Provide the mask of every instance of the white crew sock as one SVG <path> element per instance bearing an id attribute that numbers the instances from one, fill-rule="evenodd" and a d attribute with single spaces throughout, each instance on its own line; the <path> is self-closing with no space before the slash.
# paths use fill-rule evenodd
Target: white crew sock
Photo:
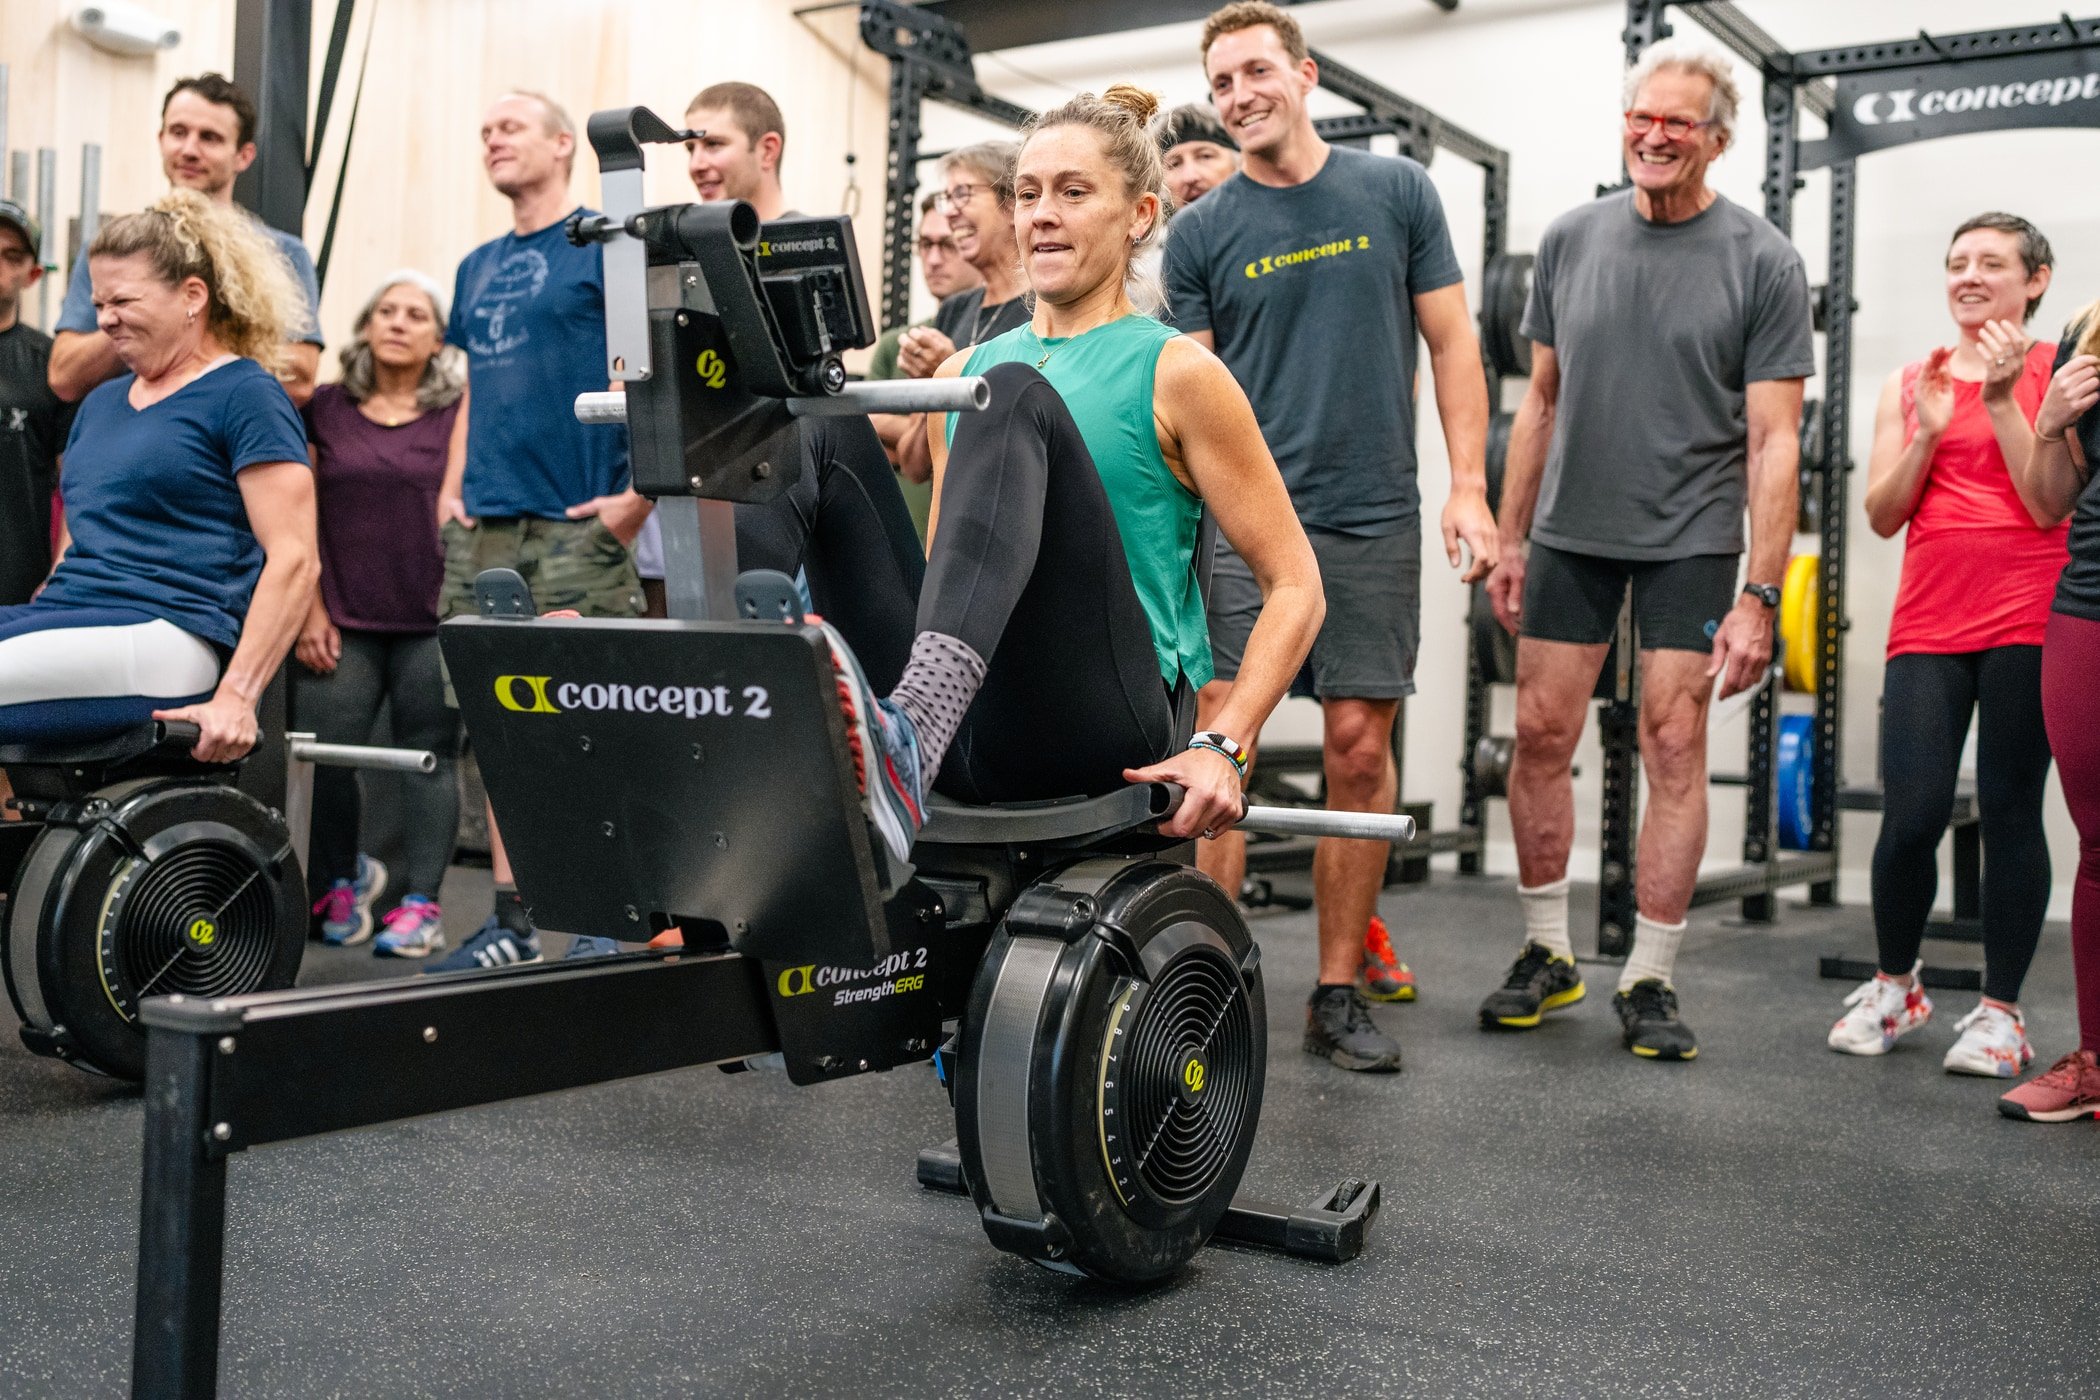
<path id="1" fill-rule="evenodd" d="M 1620 975 L 1617 990 L 1623 992 L 1642 980 L 1655 979 L 1670 985 L 1676 956 L 1687 924 L 1682 921 L 1672 925 L 1659 923 L 1637 913 L 1634 945 Z"/>
<path id="2" fill-rule="evenodd" d="M 1542 886 L 1528 888 L 1520 886 L 1518 891 L 1524 915 L 1527 941 L 1545 947 L 1552 955 L 1572 961 L 1574 957 L 1569 930 L 1569 883 L 1565 876 L 1559 880 Z"/>

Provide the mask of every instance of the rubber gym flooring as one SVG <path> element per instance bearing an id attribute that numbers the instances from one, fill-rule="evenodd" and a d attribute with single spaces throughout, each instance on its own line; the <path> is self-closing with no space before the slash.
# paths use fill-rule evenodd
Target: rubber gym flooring
<path id="1" fill-rule="evenodd" d="M 1514 953 L 1520 920 L 1509 882 L 1439 876 L 1429 887 L 1389 892 L 1383 907 L 1426 990 L 1421 1003 L 1380 1010 L 1409 1057 L 1400 1077 L 1351 1077 L 1298 1050 L 1303 991 L 1314 967 L 1310 914 L 1259 917 L 1270 992 L 1271 1073 L 1248 1190 L 1309 1200 L 1346 1173 L 1381 1178 L 1386 1202 L 1364 1257 L 1338 1268 L 1213 1247 L 1174 1285 L 1129 1297 L 1049 1274 L 991 1250 L 966 1204 L 913 1184 L 914 1151 L 953 1132 L 931 1072 L 911 1069 L 798 1091 L 780 1075 L 696 1070 L 244 1154 L 231 1162 L 222 1391 L 235 1396 L 1526 1395 L 2093 1395 L 2100 1382 L 2090 1325 L 2100 1293 L 2100 1127 L 2015 1124 L 1995 1113 L 1993 1083 L 1944 1075 L 1937 1062 L 1974 995 L 1945 993 L 1934 1023 L 1879 1061 L 1839 1058 L 1821 1045 L 1845 986 L 1816 979 L 1815 955 L 1868 945 L 1866 912 L 1789 909 L 1776 932 L 1725 926 L 1719 910 L 1696 913 L 1678 977 L 1704 1053 L 1690 1066 L 1638 1062 L 1619 1048 L 1608 1003 L 1612 969 L 1590 968 L 1591 1000 L 1527 1036 L 1483 1036 L 1472 1012 Z M 128 1379 L 139 1158 L 136 1093 L 23 1052 L 7 1034 L 0 1064 L 0 1394 L 108 1397 Z M 2030 982 L 2029 1012 L 2045 1057 L 2073 1043 L 2069 957 L 2063 928 L 2050 927 Z M 307 981 L 373 975 L 363 950 L 314 951 Z M 456 870 L 445 901 L 462 912 L 485 908 L 487 876 Z"/>

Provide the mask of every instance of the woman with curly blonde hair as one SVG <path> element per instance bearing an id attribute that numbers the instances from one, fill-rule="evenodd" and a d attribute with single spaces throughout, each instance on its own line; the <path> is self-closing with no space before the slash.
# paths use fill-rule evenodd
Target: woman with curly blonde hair
<path id="1" fill-rule="evenodd" d="M 51 577 L 33 603 L 0 610 L 0 742 L 91 738 L 152 718 L 186 720 L 200 727 L 196 758 L 226 762 L 247 753 L 257 738 L 256 702 L 296 637 L 318 577 L 313 485 L 302 421 L 275 374 L 287 352 L 285 335 L 304 315 L 303 297 L 282 256 L 241 211 L 178 189 L 147 210 L 105 222 L 88 251 L 97 319 L 126 370 L 84 398 L 65 450 L 61 484 L 70 539 Z"/>

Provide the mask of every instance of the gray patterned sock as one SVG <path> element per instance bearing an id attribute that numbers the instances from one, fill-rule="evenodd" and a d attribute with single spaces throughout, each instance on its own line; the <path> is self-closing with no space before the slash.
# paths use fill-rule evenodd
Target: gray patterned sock
<path id="1" fill-rule="evenodd" d="M 929 787 L 971 703 L 983 683 L 987 669 L 985 661 L 965 641 L 928 630 L 915 636 L 908 664 L 889 698 L 906 712 L 917 732 L 922 775 Z"/>

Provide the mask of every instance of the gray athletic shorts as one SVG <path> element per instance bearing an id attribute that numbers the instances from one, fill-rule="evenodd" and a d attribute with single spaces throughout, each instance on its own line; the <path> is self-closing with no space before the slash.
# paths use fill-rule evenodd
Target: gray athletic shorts
<path id="1" fill-rule="evenodd" d="M 1326 600 L 1326 616 L 1305 668 L 1291 689 L 1293 695 L 1323 698 L 1391 699 L 1411 695 L 1420 637 L 1420 524 L 1410 524 L 1392 535 L 1365 537 L 1309 528 L 1305 531 L 1318 559 Z M 1215 675 L 1220 680 L 1235 680 L 1261 603 L 1260 590 L 1244 561 L 1220 538 L 1207 603 Z"/>

